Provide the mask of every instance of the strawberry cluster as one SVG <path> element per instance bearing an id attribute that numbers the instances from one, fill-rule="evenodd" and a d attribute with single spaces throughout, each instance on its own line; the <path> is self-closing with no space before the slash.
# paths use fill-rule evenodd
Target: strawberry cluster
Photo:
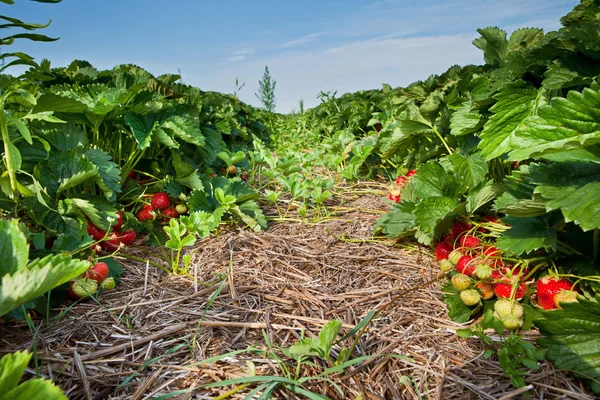
<path id="1" fill-rule="evenodd" d="M 452 273 L 451 282 L 453 287 L 459 291 L 461 299 L 466 306 L 478 306 L 482 300 L 490 300 L 497 297 L 494 315 L 502 321 L 505 328 L 511 330 L 519 329 L 523 323 L 523 308 L 518 302 L 528 297 L 535 304 L 544 310 L 559 308 L 560 302 L 577 301 L 577 293 L 572 283 L 565 279 L 547 276 L 534 280 L 532 271 L 521 265 L 512 265 L 503 260 L 502 253 L 491 243 L 486 243 L 482 233 L 486 230 L 466 222 L 456 222 L 443 240 L 435 245 L 435 254 L 442 271 Z M 483 222 L 499 223 L 496 218 L 489 216 L 482 218 Z"/>
<path id="2" fill-rule="evenodd" d="M 124 223 L 123 215 L 121 211 L 117 211 L 117 219 L 114 225 L 111 226 L 107 232 L 88 221 L 87 233 L 92 236 L 95 241 L 104 249 L 109 251 L 113 251 L 119 248 L 121 244 L 128 245 L 133 244 L 136 238 L 136 232 L 132 229 L 128 229 L 122 232 L 122 228 Z"/>
<path id="3" fill-rule="evenodd" d="M 188 212 L 188 207 L 182 203 L 178 204 L 173 208 L 172 203 L 167 193 L 163 192 L 157 192 L 152 195 L 151 198 L 150 204 L 146 204 L 138 211 L 137 216 L 138 220 L 142 222 L 154 220 L 158 217 L 162 217 L 162 222 L 167 222 L 172 218 L 178 218 L 180 215 Z"/>
<path id="4" fill-rule="evenodd" d="M 83 275 L 76 279 L 70 281 L 70 286 L 68 290 L 69 296 L 74 299 L 82 299 L 91 296 L 97 292 L 100 287 L 106 290 L 111 290 L 115 288 L 116 284 L 115 279 L 109 276 L 109 266 L 105 263 L 99 262 L 87 270 Z"/>
<path id="5" fill-rule="evenodd" d="M 404 187 L 408 184 L 409 180 L 412 176 L 416 175 L 417 171 L 413 169 L 407 172 L 406 175 L 401 175 L 397 177 L 395 181 L 389 186 L 388 191 L 388 199 L 398 204 L 401 200 L 401 193 Z"/>

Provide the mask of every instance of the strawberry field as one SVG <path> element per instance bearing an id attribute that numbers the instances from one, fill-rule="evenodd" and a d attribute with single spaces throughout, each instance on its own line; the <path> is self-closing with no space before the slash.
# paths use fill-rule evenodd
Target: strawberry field
<path id="1" fill-rule="evenodd" d="M 0 88 L 1 163 L 0 168 L 0 399 L 229 399 L 423 399 L 595 398 L 600 395 L 600 3 L 582 0 L 551 33 L 534 28 L 519 29 L 510 34 L 497 27 L 482 28 L 473 43 L 483 54 L 484 65 L 452 66 L 445 72 L 402 87 L 343 94 L 321 92 L 319 107 L 286 116 L 248 106 L 235 95 L 208 92 L 182 83 L 179 74 L 155 76 L 137 65 L 122 65 L 103 71 L 80 59 L 58 69 L 14 49 L 14 38 L 45 42 L 55 40 L 36 32 L 45 27 L 2 15 L 4 27 L 26 32 L 2 38 Z M 10 75 L 16 65 L 28 66 L 23 75 Z"/>

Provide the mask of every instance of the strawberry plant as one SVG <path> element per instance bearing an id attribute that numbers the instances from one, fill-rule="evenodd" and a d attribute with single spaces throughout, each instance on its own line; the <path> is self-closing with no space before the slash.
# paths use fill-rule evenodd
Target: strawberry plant
<path id="1" fill-rule="evenodd" d="M 0 371 L 3 371 L 0 375 L 0 400 L 19 399 L 35 399 L 58 400 L 67 400 L 66 394 L 49 380 L 39 378 L 19 383 L 25 372 L 32 357 L 31 353 L 25 351 L 4 355 L 0 360 Z"/>
<path id="2" fill-rule="evenodd" d="M 29 260 L 29 246 L 25 235 L 16 220 L 8 221 L 0 219 L 0 257 L 3 261 L 0 267 L 0 317 L 8 314 L 11 310 L 35 299 L 52 289 L 65 283 L 82 274 L 90 267 L 90 263 L 86 261 L 73 259 L 71 255 L 63 253 Z"/>

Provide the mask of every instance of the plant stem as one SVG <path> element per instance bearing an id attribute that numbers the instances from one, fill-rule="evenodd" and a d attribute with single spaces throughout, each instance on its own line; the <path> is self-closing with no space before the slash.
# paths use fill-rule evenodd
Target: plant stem
<path id="1" fill-rule="evenodd" d="M 454 153 L 445 140 L 434 125 L 431 126 L 431 127 L 434 132 L 438 137 L 441 141 L 450 155 Z"/>

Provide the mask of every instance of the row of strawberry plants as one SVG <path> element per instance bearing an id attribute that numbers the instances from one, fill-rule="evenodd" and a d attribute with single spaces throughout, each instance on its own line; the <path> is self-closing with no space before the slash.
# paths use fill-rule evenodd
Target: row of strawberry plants
<path id="1" fill-rule="evenodd" d="M 358 93 L 337 98 L 332 94 L 323 94 L 323 104 L 293 120 L 298 134 L 323 145 L 330 151 L 321 158 L 348 179 L 382 175 L 392 179 L 388 195 L 392 209 L 377 222 L 376 231 L 393 238 L 414 238 L 422 244 L 436 247 L 444 271 L 453 279 L 445 288 L 450 317 L 459 322 L 478 321 L 483 328 L 522 330 L 537 327 L 545 337 L 537 341 L 546 351 L 546 358 L 588 380 L 593 390 L 600 393 L 600 367 L 595 347 L 600 341 L 600 328 L 595 321 L 600 310 L 598 294 L 598 252 L 600 248 L 600 159 L 598 150 L 600 117 L 600 7 L 595 1 L 585 0 L 561 20 L 563 27 L 557 31 L 545 33 L 539 28 L 518 29 L 509 36 L 497 27 L 483 28 L 473 44 L 484 52 L 485 66 L 451 67 L 446 73 L 400 88 Z M 523 385 L 522 371 L 503 363 L 516 385 Z M 530 351 L 521 361 L 532 367 L 539 355 Z M 460 227 L 468 226 L 468 233 L 456 234 Z M 440 253 L 453 251 L 452 260 Z"/>
<path id="2" fill-rule="evenodd" d="M 37 63 L 26 54 L 3 52 L 2 60 L 16 59 L 7 66 L 22 64 L 32 67 L 21 76 L 0 75 L 1 106 L 0 121 L 3 163 L 0 167 L 0 208 L 2 219 L 20 221 L 2 233 L 1 253 L 6 261 L 0 268 L 0 316 L 22 314 L 21 306 L 34 307 L 40 295 L 58 284 L 62 289 L 54 291 L 53 304 L 70 285 L 72 297 L 86 297 L 102 287 L 106 290 L 118 283 L 119 267 L 110 257 L 122 247 L 138 244 L 149 237 L 153 243 L 169 247 L 178 233 L 170 228 L 170 219 L 180 220 L 186 231 L 198 235 L 206 235 L 225 220 L 240 221 L 257 230 L 264 229 L 266 222 L 256 202 L 259 195 L 245 184 L 244 177 L 248 164 L 241 150 L 246 149 L 254 137 L 268 138 L 264 115 L 233 96 L 202 91 L 181 83 L 178 75 L 164 75 L 157 77 L 134 65 L 122 65 L 106 71 L 99 71 L 86 61 L 75 61 L 65 68 L 52 68 L 47 60 Z M 13 18 L 0 17 L 11 23 L 1 28 L 42 29 L 44 25 L 28 24 Z M 55 39 L 24 33 L 2 39 L 1 45 L 11 44 L 15 38 L 49 41 Z M 109 266 L 109 275 L 102 273 L 99 279 L 82 270 L 82 266 L 102 269 L 104 260 Z M 15 294 L 10 286 L 16 278 L 25 290 Z M 69 264 L 63 257 L 54 262 L 52 257 L 69 254 Z M 37 275 L 28 270 L 29 266 L 40 267 Z M 79 266 L 69 270 L 62 264 Z M 39 301 L 38 310 L 46 311 Z"/>

